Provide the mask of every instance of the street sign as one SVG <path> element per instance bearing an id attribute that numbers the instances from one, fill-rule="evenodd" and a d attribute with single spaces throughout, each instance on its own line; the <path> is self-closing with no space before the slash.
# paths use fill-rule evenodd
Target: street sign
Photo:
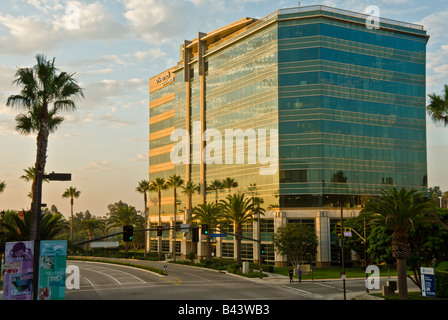
<path id="1" fill-rule="evenodd" d="M 189 232 L 190 224 L 181 224 L 180 227 L 180 231 L 183 232 Z"/>
<path id="2" fill-rule="evenodd" d="M 352 232 L 350 231 L 344 231 L 344 237 L 352 237 Z"/>
<path id="3" fill-rule="evenodd" d="M 434 268 L 420 267 L 421 281 L 421 288 L 422 296 L 426 296 L 435 297 L 436 295 L 435 289 L 434 272 Z"/>
<path id="4" fill-rule="evenodd" d="M 224 237 L 228 236 L 224 233 L 220 234 L 210 234 L 209 236 L 213 238 L 220 237 Z"/>
<path id="5" fill-rule="evenodd" d="M 113 247 L 117 247 L 119 246 L 119 242 L 117 241 L 99 241 L 95 242 L 91 242 L 90 245 L 93 248 L 104 248 Z"/>

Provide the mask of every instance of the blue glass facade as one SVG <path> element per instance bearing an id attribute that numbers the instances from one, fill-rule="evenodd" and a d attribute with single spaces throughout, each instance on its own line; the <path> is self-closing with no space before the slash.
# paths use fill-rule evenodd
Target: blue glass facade
<path id="1" fill-rule="evenodd" d="M 388 185 L 401 186 L 426 191 L 426 134 L 425 111 L 425 63 L 426 39 L 424 31 L 409 29 L 407 33 L 390 26 L 371 30 L 347 17 L 342 21 L 327 12 L 308 12 L 309 18 L 302 14 L 279 15 L 278 34 L 280 160 L 280 207 L 307 207 L 334 206 L 341 202 L 350 207 L 362 205 L 363 196 L 378 194 L 378 188 Z M 313 16 L 321 13 L 321 18 Z"/>

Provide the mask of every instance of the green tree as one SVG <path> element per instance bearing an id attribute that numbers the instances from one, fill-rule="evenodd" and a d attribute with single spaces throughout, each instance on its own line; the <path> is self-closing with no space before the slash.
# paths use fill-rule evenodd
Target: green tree
<path id="1" fill-rule="evenodd" d="M 112 227 L 118 228 L 122 228 L 127 225 L 131 225 L 135 226 L 144 223 L 144 217 L 138 214 L 137 210 L 132 206 L 124 205 L 120 205 L 115 207 L 113 211 L 110 212 L 109 222 Z M 128 251 L 128 242 L 125 242 L 125 246 L 126 254 Z"/>
<path id="2" fill-rule="evenodd" d="M 220 190 L 224 189 L 224 185 L 222 181 L 218 179 L 216 179 L 212 181 L 210 185 L 207 186 L 207 191 L 215 191 L 215 202 L 218 203 L 218 194 Z"/>
<path id="3" fill-rule="evenodd" d="M 178 175 L 173 175 L 169 177 L 169 178 L 166 182 L 167 187 L 173 189 L 174 207 L 174 225 L 175 227 L 177 223 L 176 219 L 177 211 L 177 190 L 182 187 L 183 183 L 184 185 L 184 180 Z M 173 248 L 172 256 L 173 256 L 174 261 L 176 260 L 175 247 L 175 235 L 174 237 L 173 244 L 172 248 Z M 176 231 L 173 233 L 176 234 Z"/>
<path id="4" fill-rule="evenodd" d="M 374 218 L 369 221 L 384 226 L 393 231 L 391 245 L 392 255 L 397 261 L 397 274 L 399 297 L 405 299 L 408 297 L 407 284 L 407 274 L 406 261 L 411 255 L 411 246 L 409 241 L 408 232 L 410 228 L 413 228 L 420 223 L 430 222 L 435 220 L 424 215 L 426 211 L 434 209 L 435 203 L 431 200 L 424 199 L 423 194 L 414 189 L 409 191 L 403 187 L 399 192 L 395 187 L 388 189 L 380 189 L 380 198 L 372 198 L 361 212 L 363 214 L 372 214 Z"/>
<path id="5" fill-rule="evenodd" d="M 37 146 L 35 168 L 37 174 L 44 174 L 46 165 L 48 140 L 49 134 L 55 132 L 64 119 L 64 118 L 58 115 L 61 111 L 71 111 L 77 109 L 73 98 L 84 97 L 83 92 L 73 77 L 75 75 L 64 72 L 57 73 L 55 65 L 55 59 L 49 61 L 44 55 L 40 54 L 36 56 L 36 65 L 31 68 L 18 68 L 15 77 L 14 84 L 21 87 L 21 92 L 16 95 L 9 96 L 7 100 L 7 105 L 12 107 L 16 106 L 25 109 L 25 113 L 22 113 L 16 116 L 16 128 L 21 134 L 28 135 L 33 132 L 37 132 Z M 32 199 L 32 214 L 30 239 L 33 240 L 37 238 L 37 225 L 41 209 L 38 204 L 40 196 L 34 180 L 32 190 L 33 194 Z"/>
<path id="6" fill-rule="evenodd" d="M 85 230 L 87 231 L 88 237 L 89 240 L 93 239 L 94 235 L 94 231 L 101 228 L 101 220 L 95 219 L 88 219 L 90 220 L 85 220 L 81 221 L 81 227 Z M 91 249 L 90 242 L 88 243 L 89 249 L 90 250 Z"/>
<path id="7" fill-rule="evenodd" d="M 222 184 L 223 188 L 227 188 L 230 194 L 232 188 L 234 188 L 238 187 L 238 182 L 235 181 L 235 179 L 228 177 L 223 180 L 222 179 Z"/>
<path id="8" fill-rule="evenodd" d="M 206 203 L 200 204 L 194 208 L 191 218 L 189 222 L 191 223 L 196 222 L 200 224 L 208 224 L 210 229 L 214 229 L 217 228 L 219 222 L 220 216 L 221 205 L 217 203 Z M 207 259 L 211 259 L 211 247 L 210 234 L 206 235 L 207 247 L 207 251 L 206 255 Z"/>
<path id="9" fill-rule="evenodd" d="M 5 238 L 9 241 L 24 241 L 28 240 L 30 236 L 32 215 L 31 211 L 25 211 L 22 220 L 19 216 L 17 212 L 16 212 L 11 215 L 12 221 L 4 224 L 5 230 Z M 54 214 L 48 211 L 42 218 L 41 223 L 41 240 L 51 240 L 63 232 L 68 229 L 68 224 L 61 213 Z"/>
<path id="10" fill-rule="evenodd" d="M 273 244 L 277 252 L 282 255 L 286 255 L 289 262 L 294 266 L 302 265 L 306 261 L 311 261 L 317 252 L 318 240 L 315 231 L 310 226 L 299 223 L 289 223 L 284 226 L 280 226 L 274 234 L 273 237 Z"/>
<path id="11" fill-rule="evenodd" d="M 0 193 L 3 193 L 6 188 L 6 182 L 1 180 L 0 181 Z"/>
<path id="12" fill-rule="evenodd" d="M 72 242 L 73 240 L 73 213 L 74 199 L 78 199 L 81 193 L 81 192 L 77 190 L 77 189 L 73 187 L 68 187 L 62 195 L 63 198 L 70 198 L 71 213 L 70 230 L 70 238 Z"/>
<path id="13" fill-rule="evenodd" d="M 232 195 L 228 195 L 225 200 L 221 200 L 220 202 L 222 205 L 222 219 L 225 224 L 233 223 L 235 226 L 235 231 L 237 247 L 237 257 L 236 259 L 237 263 L 241 263 L 241 245 L 242 227 L 244 223 L 249 222 L 254 220 L 253 202 L 251 198 L 245 198 L 244 194 L 237 195 L 236 193 Z"/>
<path id="14" fill-rule="evenodd" d="M 445 83 L 444 88 L 442 95 L 437 95 L 436 93 L 428 94 L 430 101 L 429 105 L 426 108 L 428 114 L 435 123 L 441 123 L 446 127 L 448 124 L 448 85 Z"/>

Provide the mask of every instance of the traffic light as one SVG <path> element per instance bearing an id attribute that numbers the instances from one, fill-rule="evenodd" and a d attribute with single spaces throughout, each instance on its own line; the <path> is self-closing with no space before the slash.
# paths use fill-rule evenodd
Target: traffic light
<path id="1" fill-rule="evenodd" d="M 125 225 L 127 226 L 123 226 L 123 241 L 125 242 L 129 242 L 133 240 L 133 229 L 134 229 L 132 225 Z"/>
<path id="2" fill-rule="evenodd" d="M 196 227 L 194 227 L 190 230 L 192 230 L 192 242 L 199 242 L 199 229 Z"/>
<path id="3" fill-rule="evenodd" d="M 202 232 L 202 234 L 208 235 L 209 231 L 209 225 L 207 224 L 202 224 L 201 228 Z"/>
<path id="4" fill-rule="evenodd" d="M 342 224 L 338 223 L 336 225 L 336 234 L 339 236 L 343 235 L 342 234 L 342 230 L 341 225 Z"/>
<path id="5" fill-rule="evenodd" d="M 157 236 L 162 236 L 163 228 L 162 226 L 158 226 L 157 229 Z"/>
<path id="6" fill-rule="evenodd" d="M 364 254 L 365 250 L 365 244 L 364 242 L 360 242 L 359 244 L 360 254 Z"/>
<path id="7" fill-rule="evenodd" d="M 266 244 L 261 244 L 261 248 L 260 249 L 261 253 L 261 257 L 260 258 L 261 263 L 264 263 L 266 260 L 265 256 L 264 256 L 266 252 Z"/>

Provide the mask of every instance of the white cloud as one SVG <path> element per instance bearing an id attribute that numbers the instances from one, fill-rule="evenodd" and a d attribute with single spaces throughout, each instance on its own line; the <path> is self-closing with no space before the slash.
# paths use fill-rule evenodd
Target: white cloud
<path id="1" fill-rule="evenodd" d="M 154 0 L 123 0 L 126 9 L 125 16 L 135 37 L 142 40 L 154 43 L 162 43 L 178 36 L 188 27 L 194 7 L 194 5 L 190 2 L 173 1 L 169 2 Z"/>
<path id="2" fill-rule="evenodd" d="M 8 34 L 0 38 L 0 53 L 15 54 L 26 54 L 33 53 L 38 50 L 53 50 L 57 48 L 67 41 L 75 42 L 81 40 L 113 40 L 123 38 L 128 31 L 126 27 L 120 24 L 107 10 L 105 6 L 97 2 L 89 4 L 82 4 L 78 2 L 70 2 L 79 8 L 79 29 L 68 29 L 66 22 L 70 17 L 70 13 L 65 13 L 66 6 L 61 4 L 57 1 L 30 1 L 42 14 L 24 16 L 0 15 L 0 27 L 2 26 L 8 30 Z"/>

